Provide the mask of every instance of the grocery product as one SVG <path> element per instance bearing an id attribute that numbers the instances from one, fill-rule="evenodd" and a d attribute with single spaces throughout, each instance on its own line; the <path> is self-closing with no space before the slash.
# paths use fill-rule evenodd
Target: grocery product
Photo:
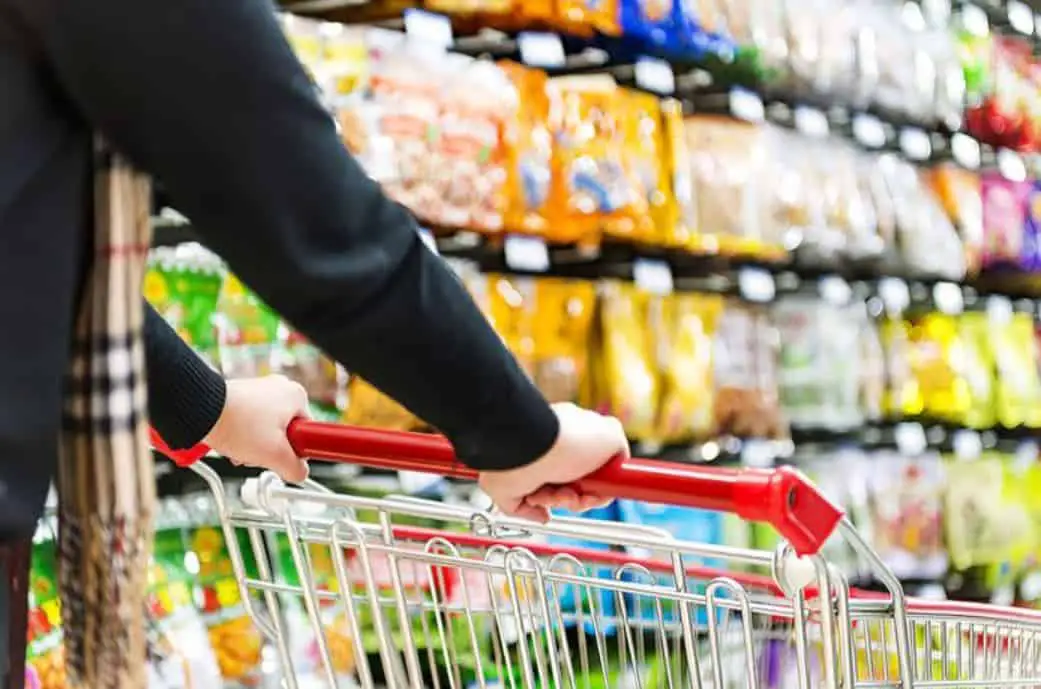
<path id="1" fill-rule="evenodd" d="M 193 519 L 184 532 L 186 550 L 199 567 L 194 579 L 194 597 L 222 676 L 226 683 L 236 686 L 255 686 L 261 679 L 261 663 L 263 640 L 260 633 L 253 623 L 243 602 L 225 539 L 217 518 L 216 509 L 210 495 L 193 497 L 186 500 L 186 508 Z"/>
<path id="2" fill-rule="evenodd" d="M 993 358 L 997 371 L 995 390 L 996 416 L 998 423 L 1009 428 L 1024 426 L 1031 428 L 1041 427 L 1041 383 L 1034 362 L 1038 361 L 1038 347 L 1034 332 L 1034 325 L 1030 314 L 1014 313 L 1003 322 L 991 321 L 990 345 L 993 349 Z"/>
<path id="3" fill-rule="evenodd" d="M 883 398 L 883 411 L 886 417 L 896 419 L 920 415 L 923 410 L 922 396 L 918 381 L 912 373 L 911 346 L 910 337 L 911 330 L 909 323 L 899 318 L 885 318 L 880 322 L 879 331 L 885 355 L 885 392 Z"/>
<path id="4" fill-rule="evenodd" d="M 678 294 L 668 299 L 659 301 L 659 308 L 663 308 L 663 325 L 658 335 L 656 350 L 661 378 L 661 399 L 658 412 L 656 436 L 661 442 L 672 443 L 694 440 L 708 440 L 715 433 L 714 404 L 714 365 L 713 342 L 718 320 L 723 308 L 722 298 L 714 295 Z"/>
<path id="5" fill-rule="evenodd" d="M 649 94 L 624 89 L 619 91 L 619 105 L 625 163 L 630 180 L 631 196 L 627 216 L 623 222 L 608 223 L 604 228 L 608 236 L 629 237 L 634 241 L 649 244 L 660 244 L 667 229 L 668 215 L 666 170 L 663 160 L 664 147 L 662 114 L 658 98 Z"/>
<path id="6" fill-rule="evenodd" d="M 32 564 L 29 578 L 27 647 L 25 686 L 31 689 L 63 689 L 66 685 L 58 583 L 55 520 L 45 518 L 40 524 L 33 539 Z"/>
<path id="7" fill-rule="evenodd" d="M 192 592 L 196 561 L 187 557 L 183 531 L 189 520 L 186 511 L 177 501 L 167 500 L 161 506 L 156 518 L 156 530 L 149 576 L 148 621 L 149 625 L 149 655 L 155 675 L 166 689 L 217 689 L 223 686 L 221 671 L 202 620 L 195 607 Z"/>
<path id="8" fill-rule="evenodd" d="M 217 303 L 217 330 L 219 341 L 219 358 L 221 372 L 228 378 L 256 377 L 273 373 L 277 368 L 277 346 L 280 318 L 235 276 L 227 274 L 222 285 Z"/>
<path id="9" fill-rule="evenodd" d="M 962 344 L 958 330 L 956 318 L 942 313 L 932 312 L 911 321 L 909 333 L 909 356 L 910 370 L 916 381 L 916 386 L 921 396 L 922 412 L 932 418 L 957 423 L 962 421 L 971 405 L 970 388 L 965 377 Z"/>
<path id="10" fill-rule="evenodd" d="M 976 274 L 981 269 L 984 231 L 984 219 L 981 180 L 978 173 L 950 164 L 943 164 L 933 169 L 930 174 L 932 185 L 938 195 L 945 210 L 958 230 L 965 248 L 968 274 Z"/>
<path id="11" fill-rule="evenodd" d="M 180 337 L 215 366 L 218 360 L 216 325 L 214 321 L 223 278 L 223 266 L 218 258 L 200 245 L 190 243 L 172 247 L 159 247 L 149 254 L 149 263 L 142 289 L 145 297 L 156 311 L 174 328 Z"/>
<path id="12" fill-rule="evenodd" d="M 367 381 L 355 375 L 350 377 L 346 397 L 346 409 L 343 416 L 345 424 L 368 426 L 390 430 L 417 430 L 423 425 L 411 412 Z"/>
<path id="13" fill-rule="evenodd" d="M 963 423 L 970 428 L 988 428 L 994 425 L 997 419 L 995 400 L 996 374 L 993 348 L 991 342 L 992 319 L 986 313 L 977 311 L 963 314 L 958 320 L 959 337 L 962 348 L 962 369 L 969 393 L 969 404 L 964 416 Z"/>
<path id="14" fill-rule="evenodd" d="M 297 332 L 283 324 L 279 331 L 280 346 L 277 353 L 277 362 L 274 369 L 303 386 L 314 409 L 318 415 L 327 418 L 339 417 L 346 405 L 346 397 L 347 375 L 343 368 Z"/>
<path id="15" fill-rule="evenodd" d="M 995 170 L 982 173 L 981 190 L 983 209 L 983 247 L 982 264 L 984 268 L 1021 266 L 1024 253 L 1024 229 L 1026 218 L 1026 198 L 1029 191 L 1029 184 L 1025 181 L 1015 181 L 1007 179 Z"/>
<path id="16" fill-rule="evenodd" d="M 588 375 L 592 324 L 595 306 L 595 288 L 591 282 L 542 278 L 536 284 L 537 299 L 533 337 L 534 346 L 533 379 L 538 387 L 550 402 L 574 402 L 578 400 L 582 383 Z"/>
<path id="17" fill-rule="evenodd" d="M 508 200 L 505 219 L 505 227 L 510 231 L 546 236 L 549 231 L 549 208 L 553 170 L 553 141 L 549 127 L 550 97 L 545 73 L 513 63 L 499 63 L 506 76 L 512 80 L 519 97 L 515 117 L 505 122 L 504 139 L 504 153 L 507 167 L 506 190 Z"/>
<path id="18" fill-rule="evenodd" d="M 679 101 L 667 99 L 661 102 L 663 141 L 663 163 L 668 180 L 667 186 L 671 192 L 666 195 L 666 202 L 662 216 L 663 233 L 660 241 L 666 246 L 686 249 L 695 252 L 701 250 L 696 235 L 698 217 L 695 202 L 695 192 L 690 154 L 687 143 L 686 126 L 683 117 L 683 106 Z"/>
<path id="19" fill-rule="evenodd" d="M 538 281 L 533 278 L 504 276 L 506 275 L 488 275 L 488 293 L 489 311 L 491 323 L 508 348 L 517 359 L 523 370 L 533 377 L 535 372 L 536 342 L 535 338 L 539 304 Z"/>

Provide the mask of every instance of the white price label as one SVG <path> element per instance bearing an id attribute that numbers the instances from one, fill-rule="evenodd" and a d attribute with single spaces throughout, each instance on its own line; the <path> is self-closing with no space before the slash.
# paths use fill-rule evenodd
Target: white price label
<path id="1" fill-rule="evenodd" d="M 852 296 L 852 289 L 847 281 L 839 276 L 826 276 L 821 278 L 819 285 L 821 297 L 828 302 L 840 306 L 848 304 Z"/>
<path id="2" fill-rule="evenodd" d="M 1041 597 L 1041 572 L 1036 571 L 1029 574 L 1024 577 L 1020 587 L 1022 597 L 1026 601 L 1035 601 Z"/>
<path id="3" fill-rule="evenodd" d="M 1002 176 L 1011 181 L 1017 182 L 1021 182 L 1025 180 L 1027 176 L 1026 166 L 1022 157 L 1017 153 L 1008 149 L 1000 149 L 997 154 L 997 166 Z"/>
<path id="4" fill-rule="evenodd" d="M 404 18 L 405 30 L 410 39 L 416 39 L 424 43 L 446 49 L 451 46 L 454 41 L 451 22 L 447 16 L 413 8 L 405 10 Z"/>
<path id="5" fill-rule="evenodd" d="M 853 133 L 856 140 L 863 145 L 870 148 L 882 148 L 886 142 L 886 136 L 885 127 L 881 120 L 873 116 L 864 114 L 861 114 L 854 117 L 852 124 Z"/>
<path id="6" fill-rule="evenodd" d="M 801 106 L 796 108 L 794 115 L 794 121 L 796 129 L 801 132 L 810 136 L 817 137 L 823 137 L 828 135 L 829 131 L 829 126 L 827 118 L 824 112 L 815 108 Z"/>
<path id="7" fill-rule="evenodd" d="M 675 91 L 675 77 L 671 65 L 667 62 L 659 59 L 647 57 L 641 57 L 635 62 L 634 73 L 635 82 L 638 87 L 663 95 L 672 95 Z"/>
<path id="8" fill-rule="evenodd" d="M 420 237 L 423 242 L 435 255 L 439 255 L 439 251 L 436 240 L 433 234 L 430 230 L 420 227 L 419 232 Z"/>
<path id="9" fill-rule="evenodd" d="M 899 315 L 910 305 L 910 291 L 906 282 L 898 278 L 884 278 L 879 282 L 878 291 L 886 310 L 891 315 Z"/>
<path id="10" fill-rule="evenodd" d="M 951 149 L 954 160 L 961 165 L 970 169 L 978 169 L 981 163 L 981 153 L 980 146 L 977 140 L 969 136 L 962 133 L 956 133 L 951 138 Z"/>
<path id="11" fill-rule="evenodd" d="M 522 62 L 531 66 L 543 68 L 563 67 L 566 62 L 566 55 L 562 40 L 558 34 L 540 32 L 521 32 L 518 36 L 518 46 Z"/>
<path id="12" fill-rule="evenodd" d="M 1026 4 L 1017 0 L 1009 0 L 1007 7 L 1007 11 L 1009 23 L 1013 29 L 1023 35 L 1030 36 L 1034 34 L 1034 17 L 1033 12 L 1030 7 Z"/>
<path id="13" fill-rule="evenodd" d="M 536 237 L 514 235 L 506 238 L 504 246 L 505 260 L 507 265 L 512 269 L 531 272 L 546 272 L 550 266 L 549 251 L 544 241 Z"/>
<path id="14" fill-rule="evenodd" d="M 950 315 L 957 315 L 962 313 L 964 309 L 964 297 L 961 286 L 954 283 L 941 282 L 935 285 L 933 291 L 933 299 L 938 309 L 943 313 Z"/>
<path id="15" fill-rule="evenodd" d="M 652 294 L 664 296 L 672 293 L 674 288 L 673 275 L 670 267 L 665 261 L 639 258 L 633 263 L 633 276 L 635 284 L 642 289 Z"/>
<path id="16" fill-rule="evenodd" d="M 932 154 L 932 145 L 928 134 L 923 130 L 916 128 L 906 128 L 900 131 L 899 140 L 901 149 L 907 157 L 915 161 L 924 161 L 929 159 Z"/>
<path id="17" fill-rule="evenodd" d="M 772 274 L 766 270 L 753 267 L 745 267 L 740 270 L 738 276 L 738 285 L 741 295 L 750 302 L 765 303 L 772 301 L 776 294 L 776 285 Z"/>
<path id="18" fill-rule="evenodd" d="M 917 456 L 922 454 L 928 447 L 927 441 L 924 429 L 920 424 L 914 423 L 900 423 L 895 430 L 895 440 L 898 450 L 903 454 L 909 456 Z"/>
<path id="19" fill-rule="evenodd" d="M 731 114 L 740 119 L 752 122 L 762 122 L 765 118 L 765 106 L 760 96 L 750 91 L 743 89 L 735 89 L 730 92 L 730 104 Z"/>
<path id="20" fill-rule="evenodd" d="M 999 325 L 1007 324 L 1012 319 L 1013 313 L 1013 306 L 1011 300 L 1003 296 L 993 296 L 988 298 L 986 306 L 988 317 L 992 324 Z"/>
<path id="21" fill-rule="evenodd" d="M 974 460 L 979 458 L 983 450 L 982 440 L 980 434 L 975 431 L 965 429 L 956 431 L 952 439 L 952 444 L 955 456 L 962 460 Z"/>

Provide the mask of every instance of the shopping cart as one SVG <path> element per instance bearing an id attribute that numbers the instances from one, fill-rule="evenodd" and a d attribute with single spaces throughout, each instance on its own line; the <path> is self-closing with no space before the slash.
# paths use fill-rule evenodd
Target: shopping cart
<path id="1" fill-rule="evenodd" d="M 283 685 L 295 689 L 318 677 L 321 686 L 486 688 L 657 687 L 759 688 L 786 687 L 1041 687 L 1041 613 L 982 605 L 905 598 L 901 585 L 844 516 L 795 470 L 731 470 L 636 459 L 612 462 L 580 483 L 583 489 L 608 496 L 722 511 L 773 525 L 785 540 L 774 552 L 680 541 L 662 530 L 566 517 L 537 525 L 471 506 L 407 497 L 366 497 L 336 494 L 312 482 L 289 488 L 270 472 L 246 482 L 235 497 L 207 465 L 191 463 L 206 451 L 201 447 L 189 453 L 167 453 L 200 473 L 213 491 L 241 595 L 257 627 L 276 649 Z M 457 479 L 475 479 L 475 472 L 456 461 L 449 443 L 438 437 L 297 421 L 289 429 L 290 442 L 302 457 L 385 469 L 430 472 Z M 844 538 L 888 592 L 879 594 L 851 590 L 842 574 L 817 554 L 829 538 Z M 276 540 L 289 547 L 293 572 L 281 572 L 270 564 Z M 308 661 L 299 651 L 304 636 L 315 653 Z"/>

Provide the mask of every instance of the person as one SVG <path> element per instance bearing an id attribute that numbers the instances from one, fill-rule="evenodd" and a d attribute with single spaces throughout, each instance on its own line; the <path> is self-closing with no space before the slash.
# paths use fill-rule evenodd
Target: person
<path id="1" fill-rule="evenodd" d="M 92 135 L 97 131 L 159 183 L 204 239 L 248 285 L 314 343 L 434 425 L 450 439 L 462 461 L 480 470 L 484 490 L 506 513 L 543 520 L 552 506 L 579 508 L 601 500 L 562 487 L 628 450 L 618 421 L 569 405 L 550 407 L 504 347 L 458 281 L 420 239 L 409 212 L 389 200 L 344 149 L 334 122 L 284 37 L 270 5 L 252 0 L 145 2 L 138 0 L 0 0 L 0 319 L 5 334 L 0 338 L 0 562 L 9 580 L 24 583 L 26 541 L 38 521 L 56 461 L 63 388 L 74 315 L 88 254 Z M 305 412 L 301 389 L 280 377 L 224 383 L 199 361 L 154 312 L 147 313 L 145 329 L 152 420 L 171 445 L 185 447 L 202 440 L 237 460 L 277 469 L 291 479 L 303 476 L 283 433 L 290 419 Z M 24 599 L 24 586 L 0 601 L 0 617 Z M 0 647 L 23 638 L 23 631 L 0 630 Z"/>

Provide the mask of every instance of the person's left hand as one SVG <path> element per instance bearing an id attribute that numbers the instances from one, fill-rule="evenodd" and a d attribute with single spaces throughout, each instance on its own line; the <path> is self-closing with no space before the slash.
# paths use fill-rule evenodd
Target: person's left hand
<path id="1" fill-rule="evenodd" d="M 258 467 L 273 471 L 287 482 L 299 483 L 308 477 L 308 464 L 296 455 L 287 439 L 287 428 L 294 419 L 309 416 L 307 393 L 301 385 L 278 374 L 266 377 L 231 380 L 227 382 L 227 394 L 224 408 L 217 422 L 203 441 L 207 445 L 236 464 Z"/>

